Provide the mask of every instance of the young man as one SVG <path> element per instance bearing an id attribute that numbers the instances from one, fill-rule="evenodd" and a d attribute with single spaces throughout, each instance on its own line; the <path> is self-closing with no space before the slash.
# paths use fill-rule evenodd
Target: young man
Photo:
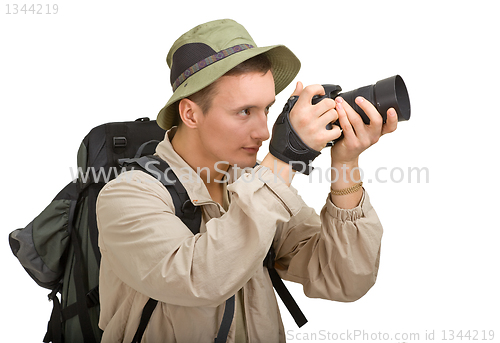
<path id="1" fill-rule="evenodd" d="M 202 209 L 203 216 L 199 234 L 193 235 L 175 214 L 173 203 L 168 191 L 158 180 L 141 171 L 131 171 L 105 186 L 99 196 L 97 206 L 100 248 L 102 253 L 100 288 L 101 305 L 100 326 L 104 331 L 103 342 L 130 342 L 137 329 L 143 308 L 149 298 L 159 300 L 143 336 L 143 342 L 213 342 L 218 333 L 227 300 L 236 294 L 236 304 L 228 337 L 228 342 L 284 342 L 285 335 L 272 285 L 263 261 L 271 245 L 276 253 L 276 268 L 283 279 L 301 283 L 307 296 L 342 301 L 353 301 L 364 295 L 376 281 L 382 228 L 356 173 L 352 178 L 336 177 L 320 215 L 306 205 L 290 185 L 293 175 L 288 163 L 270 154 L 250 172 L 241 168 L 253 168 L 260 145 L 270 137 L 267 125 L 267 115 L 276 95 L 292 81 L 301 66 L 298 60 L 284 45 L 258 48 L 244 28 L 233 20 L 220 20 L 200 25 L 181 36 L 173 45 L 167 57 L 174 94 L 158 115 L 158 124 L 168 132 L 155 153 L 167 162 L 181 180 L 192 202 Z M 293 94 L 299 96 L 289 115 L 291 130 L 285 136 L 295 135 L 305 148 L 316 153 L 341 134 L 340 128 L 326 129 L 326 125 L 339 119 L 344 137 L 331 148 L 332 173 L 347 168 L 346 174 L 358 166 L 358 156 L 384 133 L 396 130 L 397 117 L 394 109 L 389 110 L 387 122 L 383 124 L 380 115 L 369 102 L 357 99 L 359 105 L 372 121 L 366 126 L 349 105 L 341 100 L 324 99 L 315 105 L 311 104 L 312 96 L 325 94 L 319 84 L 303 88 L 299 82 Z M 270 146 L 281 146 L 274 136 Z"/>

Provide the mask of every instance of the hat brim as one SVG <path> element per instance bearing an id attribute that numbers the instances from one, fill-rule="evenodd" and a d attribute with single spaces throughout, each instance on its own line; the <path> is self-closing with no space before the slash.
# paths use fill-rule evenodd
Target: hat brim
<path id="1" fill-rule="evenodd" d="M 275 94 L 279 93 L 291 83 L 298 73 L 301 64 L 297 57 L 286 47 L 282 45 L 275 45 L 273 46 L 248 49 L 227 57 L 193 74 L 178 87 L 167 103 L 159 112 L 157 118 L 157 122 L 160 127 L 166 130 L 177 124 L 178 113 L 177 102 L 197 92 L 211 84 L 237 65 L 255 56 L 265 53 L 272 65 L 273 74 L 275 85 Z"/>

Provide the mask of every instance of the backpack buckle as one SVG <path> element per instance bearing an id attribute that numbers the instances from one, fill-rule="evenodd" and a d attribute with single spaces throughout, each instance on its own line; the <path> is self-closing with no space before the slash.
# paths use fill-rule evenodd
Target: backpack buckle
<path id="1" fill-rule="evenodd" d="M 181 210 L 185 217 L 189 219 L 194 219 L 196 210 L 197 210 L 197 208 L 188 198 L 182 205 Z"/>
<path id="2" fill-rule="evenodd" d="M 113 137 L 113 146 L 116 148 L 122 147 L 126 147 L 127 145 L 127 141 L 126 137 Z"/>

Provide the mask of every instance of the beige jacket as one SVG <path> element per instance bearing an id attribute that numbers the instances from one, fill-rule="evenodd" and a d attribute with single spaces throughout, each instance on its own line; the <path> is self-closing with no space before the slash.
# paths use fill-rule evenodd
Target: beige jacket
<path id="1" fill-rule="evenodd" d="M 302 284 L 306 296 L 342 301 L 354 301 L 364 295 L 375 282 L 379 263 L 382 227 L 366 193 L 358 207 L 350 210 L 338 209 L 328 197 L 320 215 L 306 205 L 293 187 L 288 187 L 267 168 L 258 165 L 252 173 L 239 171 L 233 178 L 233 170 L 229 171 L 226 202 L 230 205 L 227 211 L 211 199 L 205 186 L 194 171 L 191 179 L 183 182 L 191 200 L 203 209 L 203 217 L 199 235 L 193 235 L 174 213 L 174 205 L 166 188 L 152 176 L 140 171 L 126 172 L 103 188 L 97 200 L 97 217 L 99 232 L 99 244 L 102 255 L 100 274 L 100 295 L 101 303 L 100 326 L 104 331 L 102 342 L 130 342 L 137 329 L 143 307 L 150 297 L 159 300 L 143 337 L 143 342 L 179 342 L 183 343 L 204 342 L 211 343 L 216 336 L 224 310 L 225 300 L 242 289 L 247 340 L 251 342 L 285 342 L 285 334 L 273 288 L 263 261 L 272 242 L 276 253 L 276 266 L 282 278 Z M 169 138 L 175 132 L 171 130 L 157 148 L 157 154 L 169 164 L 179 177 L 190 169 L 186 162 L 173 150 Z M 235 341 L 235 319 L 227 341 Z"/>

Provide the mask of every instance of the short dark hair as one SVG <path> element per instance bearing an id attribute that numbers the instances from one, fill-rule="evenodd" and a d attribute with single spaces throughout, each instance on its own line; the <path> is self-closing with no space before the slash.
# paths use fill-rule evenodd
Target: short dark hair
<path id="1" fill-rule="evenodd" d="M 258 72 L 264 75 L 269 71 L 272 71 L 272 64 L 268 57 L 264 54 L 260 54 L 249 59 L 241 63 L 227 72 L 224 76 L 238 76 L 247 73 L 254 72 Z M 195 93 L 187 97 L 190 100 L 194 102 L 201 107 L 203 113 L 207 113 L 212 105 L 212 101 L 216 93 L 219 79 L 210 85 Z M 179 125 L 182 120 L 178 120 Z"/>

